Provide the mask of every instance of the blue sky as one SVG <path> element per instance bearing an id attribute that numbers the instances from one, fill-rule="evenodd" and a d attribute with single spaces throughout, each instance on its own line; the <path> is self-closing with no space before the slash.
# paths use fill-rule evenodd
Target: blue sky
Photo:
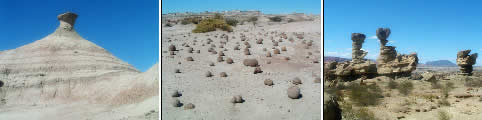
<path id="1" fill-rule="evenodd" d="M 162 12 L 163 14 L 175 12 L 196 12 L 213 11 L 236 10 L 259 10 L 265 13 L 290 13 L 295 12 L 308 14 L 312 13 L 313 14 L 321 14 L 321 0 L 162 0 Z"/>
<path id="2" fill-rule="evenodd" d="M 122 60 L 127 62 L 142 71 L 145 71 L 159 61 L 159 31 L 158 27 L 159 21 L 159 4 L 157 0 L 50 0 L 46 1 L 34 0 L 12 0 L 8 1 L 0 0 L 0 50 L 13 49 L 31 43 L 44 37 L 53 32 L 58 25 L 57 15 L 67 11 L 71 11 L 78 14 L 79 16 L 74 27 L 79 34 L 88 40 L 104 48 Z"/>
<path id="3" fill-rule="evenodd" d="M 480 54 L 482 51 L 482 21 L 482 12 L 481 1 L 450 1 L 439 0 L 435 1 L 427 0 L 349 0 L 325 0 L 324 5 L 324 56 L 338 56 L 347 58 L 351 58 L 351 33 L 363 33 L 368 37 L 362 47 L 369 52 L 366 58 L 375 59 L 379 52 L 379 43 L 377 39 L 373 39 L 376 33 L 376 29 L 380 27 L 390 27 L 392 35 L 387 39 L 391 41 L 386 45 L 397 46 L 396 50 L 400 53 L 407 54 L 411 52 L 417 52 L 421 63 L 434 60 L 449 60 L 455 63 L 456 55 L 459 50 L 468 49 Z M 482 61 L 480 56 L 476 65 L 480 66 Z"/>

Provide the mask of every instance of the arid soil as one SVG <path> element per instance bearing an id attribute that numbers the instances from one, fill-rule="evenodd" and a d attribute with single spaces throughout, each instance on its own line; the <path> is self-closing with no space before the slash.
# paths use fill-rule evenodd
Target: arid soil
<path id="1" fill-rule="evenodd" d="M 250 23 L 233 27 L 233 32 L 216 31 L 205 33 L 190 33 L 196 26 L 192 24 L 184 25 L 179 24 L 169 27 L 162 27 L 162 60 L 161 87 L 162 119 L 176 119 L 243 120 L 266 119 L 291 120 L 295 119 L 304 120 L 311 120 L 320 119 L 321 93 L 321 83 L 314 81 L 320 80 L 321 68 L 320 56 L 321 33 L 320 27 L 321 22 L 319 18 L 313 21 L 305 21 L 286 23 L 270 23 L 261 17 L 256 26 Z M 245 66 L 242 61 L 246 59 L 256 59 L 262 72 L 254 75 L 255 67 Z M 302 96 L 298 99 L 288 98 L 287 89 L 293 86 L 298 86 Z M 238 94 L 245 100 L 241 103 L 232 103 L 231 99 Z M 266 79 L 272 80 L 274 85 L 270 86 L 264 84 Z M 292 83 L 297 77 L 303 83 L 296 85 Z M 171 45 L 176 46 L 176 52 L 168 50 Z M 218 62 L 221 50 L 225 55 L 221 56 L 224 61 Z M 177 97 L 172 96 L 174 91 L 178 91 L 181 95 Z M 248 43 L 250 55 L 245 54 Z M 194 105 L 193 109 L 185 106 L 190 103 Z M 232 64 L 226 63 L 228 58 L 233 60 Z M 211 77 L 205 76 L 208 71 L 212 73 Z M 280 54 L 274 54 L 275 49 L 280 50 Z M 220 77 L 222 72 L 226 73 L 227 77 Z M 208 52 L 211 47 L 217 53 Z M 177 99 L 183 105 L 174 104 Z M 295 34 L 304 34 L 299 39 Z M 245 41 L 240 40 L 242 35 L 246 37 Z M 263 39 L 261 44 L 256 43 L 259 39 Z M 187 57 L 192 57 L 192 61 L 188 61 Z M 272 57 L 266 56 L 269 51 Z M 279 42 L 277 47 L 273 41 Z M 235 46 L 239 46 L 239 50 L 235 50 Z M 282 51 L 282 47 L 286 47 L 286 51 Z M 286 38 L 281 37 L 284 32 Z M 228 35 L 228 41 L 224 36 Z M 210 38 L 213 42 L 208 42 Z M 192 53 L 189 52 L 192 47 Z"/>

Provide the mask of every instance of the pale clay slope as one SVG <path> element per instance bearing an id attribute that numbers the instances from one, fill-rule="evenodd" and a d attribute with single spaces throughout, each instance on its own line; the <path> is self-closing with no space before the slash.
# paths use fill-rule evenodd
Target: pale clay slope
<path id="1" fill-rule="evenodd" d="M 5 84 L 0 90 L 0 98 L 6 101 L 0 105 L 0 119 L 18 120 L 29 119 L 56 119 L 60 120 L 69 119 L 141 119 L 157 119 L 153 115 L 158 113 L 158 64 L 154 65 L 151 69 L 143 73 L 141 73 L 133 67 L 117 58 L 104 49 L 91 42 L 84 39 L 76 33 L 71 24 L 65 22 L 59 18 L 61 24 L 55 32 L 46 37 L 24 46 L 12 50 L 8 50 L 0 52 L 0 68 L 2 71 L 8 68 L 11 74 L 2 74 L 0 75 Z M 61 14 L 70 17 L 71 13 Z M 154 113 L 148 113 L 153 110 Z"/>
<path id="2" fill-rule="evenodd" d="M 236 26 L 233 33 L 218 31 L 206 33 L 188 35 L 195 25 L 183 25 L 179 24 L 172 27 L 163 27 L 162 32 L 162 51 L 168 51 L 168 46 L 172 44 L 176 46 L 179 50 L 173 58 L 170 57 L 169 52 L 162 52 L 162 94 L 161 98 L 163 119 L 173 120 L 192 119 L 223 120 L 265 120 L 263 119 L 292 120 L 296 119 L 305 120 L 313 120 L 321 118 L 321 102 L 320 98 L 321 94 L 321 84 L 312 82 L 315 78 L 320 76 L 321 69 L 321 65 L 311 62 L 315 59 L 320 59 L 320 41 L 321 37 L 318 21 L 297 22 L 279 25 L 261 25 L 264 27 L 255 27 L 251 24 L 241 25 Z M 292 37 L 296 40 L 293 44 L 286 39 L 279 43 L 279 48 L 282 46 L 287 46 L 287 51 L 281 51 L 281 54 L 275 55 L 272 50 L 273 44 L 269 37 L 257 35 L 258 32 L 270 32 L 272 31 L 287 32 L 288 37 Z M 299 85 L 302 95 L 302 99 L 291 99 L 287 97 L 286 90 L 293 85 L 290 80 L 298 76 L 304 84 Z M 175 90 L 179 90 L 183 96 L 177 98 L 184 104 L 193 103 L 196 107 L 190 110 L 186 110 L 182 107 L 177 108 L 172 106 L 172 100 L 177 99 L 170 96 L 171 92 Z M 226 58 L 232 58 L 235 62 L 231 64 L 216 61 L 218 55 L 214 55 L 206 51 L 212 44 L 216 44 L 215 50 L 219 52 L 225 48 L 229 50 L 224 52 Z M 241 61 L 247 58 L 256 58 L 259 62 L 263 73 L 257 74 L 253 74 L 253 68 L 244 66 Z M 297 39 L 296 36 L 292 35 L 291 31 L 301 31 L 305 32 L 305 36 L 304 40 L 313 40 L 313 45 L 308 49 L 303 48 L 302 40 Z M 250 51 L 252 55 L 247 56 L 243 54 L 244 42 L 240 41 L 240 37 L 239 33 L 245 33 L 251 45 Z M 244 103 L 234 104 L 230 103 L 230 99 L 235 95 L 242 95 L 246 101 Z M 229 42 L 223 48 L 219 48 L 221 34 L 227 34 L 229 37 Z M 181 46 L 182 43 L 187 43 L 196 50 L 200 50 L 200 53 L 188 53 L 185 47 Z M 262 83 L 266 79 L 270 79 L 274 81 L 275 86 L 267 86 Z M 266 48 L 272 53 L 273 57 L 269 58 L 265 57 L 266 53 L 262 48 Z M 264 39 L 263 44 L 256 44 L 255 39 L 260 37 Z M 204 76 L 206 71 L 211 71 L 214 76 L 209 78 Z M 240 50 L 233 50 L 236 42 L 240 43 Z M 220 72 L 226 72 L 228 77 L 223 78 L 219 76 Z M 194 58 L 193 62 L 186 61 L 185 58 L 190 56 Z M 319 29 L 300 29 L 309 26 L 314 26 Z M 206 44 L 206 38 L 210 38 L 214 41 L 210 44 Z M 283 56 L 288 56 L 292 59 L 288 61 L 283 59 Z M 209 67 L 208 62 L 214 62 L 215 66 Z M 174 73 L 174 69 L 180 69 L 181 73 Z M 194 37 L 197 37 L 196 45 L 193 45 Z M 271 60 L 272 64 L 266 64 L 267 60 Z M 308 52 L 314 53 L 306 58 Z M 218 33 L 218 38 L 213 37 Z M 237 37 L 232 40 L 232 36 Z M 275 37 L 276 41 L 280 37 Z M 200 45 L 205 43 L 205 47 Z M 246 30 L 250 32 L 242 32 Z"/>

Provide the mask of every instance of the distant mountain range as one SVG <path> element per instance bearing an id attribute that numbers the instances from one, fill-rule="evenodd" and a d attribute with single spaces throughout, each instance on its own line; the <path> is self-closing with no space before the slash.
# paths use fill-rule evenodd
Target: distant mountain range
<path id="1" fill-rule="evenodd" d="M 349 61 L 352 59 L 338 57 L 330 56 L 324 56 L 324 60 L 322 61 L 327 62 L 331 62 L 335 61 L 338 62 Z"/>
<path id="2" fill-rule="evenodd" d="M 430 66 L 441 67 L 454 67 L 458 66 L 454 63 L 448 60 L 438 60 L 434 61 L 429 61 L 425 63 L 426 66 Z"/>

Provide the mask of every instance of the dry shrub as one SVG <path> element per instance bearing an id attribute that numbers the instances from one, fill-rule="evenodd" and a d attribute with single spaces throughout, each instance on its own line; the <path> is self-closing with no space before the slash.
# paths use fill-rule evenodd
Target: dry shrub
<path id="1" fill-rule="evenodd" d="M 441 120 L 450 120 L 451 118 L 451 116 L 449 115 L 450 114 L 445 111 L 441 110 L 438 112 L 438 119 Z"/>
<path id="2" fill-rule="evenodd" d="M 366 86 L 368 85 L 361 85 L 356 83 L 352 83 L 347 86 L 347 87 L 351 92 L 351 94 L 349 96 L 352 101 L 358 105 L 362 106 L 377 105 L 379 102 L 379 100 L 382 96 L 382 92 L 380 88 L 377 85 L 373 84 Z"/>
<path id="3" fill-rule="evenodd" d="M 439 103 L 437 104 L 444 106 L 449 106 L 452 104 L 446 99 L 448 98 L 443 98 L 437 102 Z"/>
<path id="4" fill-rule="evenodd" d="M 197 24 L 195 29 L 191 32 L 196 33 L 202 33 L 214 31 L 217 29 L 220 29 L 224 31 L 232 32 L 232 30 L 231 26 L 227 24 L 224 20 L 220 19 L 204 19 L 206 20 L 202 20 L 199 24 Z"/>
<path id="5" fill-rule="evenodd" d="M 388 84 L 388 88 L 393 89 L 395 89 L 400 85 L 396 82 L 394 81 L 396 80 L 390 79 Z"/>
<path id="6" fill-rule="evenodd" d="M 479 77 L 479 79 L 475 79 L 470 77 L 465 77 L 464 80 L 465 81 L 464 85 L 467 87 L 482 87 L 482 81 Z"/>
<path id="7" fill-rule="evenodd" d="M 405 81 L 402 82 L 402 84 L 401 82 L 398 88 L 399 92 L 404 95 L 406 95 L 410 94 L 414 87 L 412 82 L 408 80 Z"/>

